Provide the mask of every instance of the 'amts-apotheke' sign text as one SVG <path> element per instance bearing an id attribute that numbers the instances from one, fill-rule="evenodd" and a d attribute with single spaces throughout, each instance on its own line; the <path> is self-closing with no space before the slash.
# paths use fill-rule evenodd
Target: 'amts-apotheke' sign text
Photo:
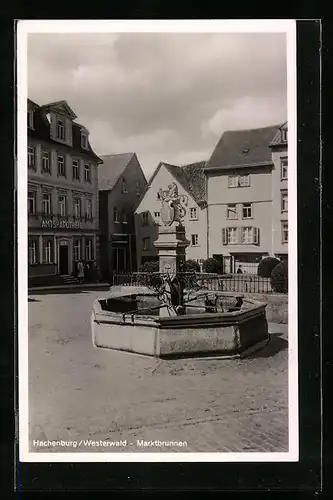
<path id="1" fill-rule="evenodd" d="M 41 221 L 41 227 L 48 228 L 56 229 L 60 228 L 67 229 L 83 229 L 83 223 L 79 221 L 76 221 L 72 219 L 64 219 L 46 218 L 42 218 Z"/>

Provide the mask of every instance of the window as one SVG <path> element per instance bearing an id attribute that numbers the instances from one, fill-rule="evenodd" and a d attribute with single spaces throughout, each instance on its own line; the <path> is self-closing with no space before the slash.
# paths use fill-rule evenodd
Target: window
<path id="1" fill-rule="evenodd" d="M 252 244 L 253 242 L 253 227 L 244 227 L 242 228 L 241 229 L 241 243 L 244 244 Z"/>
<path id="2" fill-rule="evenodd" d="M 128 193 L 128 189 L 127 186 L 126 181 L 123 177 L 122 182 L 122 193 L 126 193 L 124 194 Z"/>
<path id="3" fill-rule="evenodd" d="M 73 175 L 73 179 L 78 180 L 80 180 L 79 165 L 79 164 L 78 160 L 73 160 L 72 163 Z"/>
<path id="4" fill-rule="evenodd" d="M 88 139 L 87 134 L 82 132 L 81 135 L 81 147 L 84 149 L 88 149 Z"/>
<path id="5" fill-rule="evenodd" d="M 161 198 L 160 192 L 157 192 L 157 199 L 160 200 Z"/>
<path id="6" fill-rule="evenodd" d="M 160 216 L 160 212 L 154 212 L 154 216 L 155 218 L 159 218 Z"/>
<path id="7" fill-rule="evenodd" d="M 43 193 L 42 196 L 42 213 L 45 215 L 50 215 L 51 213 L 51 193 Z"/>
<path id="8" fill-rule="evenodd" d="M 227 207 L 227 219 L 234 219 L 232 220 L 238 219 L 237 210 L 237 205 L 235 204 L 229 204 Z"/>
<path id="9" fill-rule="evenodd" d="M 125 224 L 129 223 L 128 222 L 127 213 L 124 211 L 123 210 L 122 217 L 122 222 Z"/>
<path id="10" fill-rule="evenodd" d="M 282 243 L 288 243 L 288 221 L 282 221 Z"/>
<path id="11" fill-rule="evenodd" d="M 56 134 L 57 138 L 61 140 L 65 140 L 65 124 L 63 120 L 57 119 L 56 128 Z"/>
<path id="12" fill-rule="evenodd" d="M 244 219 L 248 219 L 252 218 L 252 204 L 250 203 L 244 203 L 242 207 L 242 218 Z"/>
<path id="13" fill-rule="evenodd" d="M 191 245 L 193 246 L 197 246 L 198 244 L 198 235 L 196 234 L 192 234 L 191 237 Z"/>
<path id="14" fill-rule="evenodd" d="M 287 212 L 288 210 L 288 191 L 281 191 L 281 212 Z"/>
<path id="15" fill-rule="evenodd" d="M 92 239 L 88 238 L 90 239 L 86 239 L 85 248 L 85 259 L 88 261 L 92 261 L 93 259 L 93 243 Z"/>
<path id="16" fill-rule="evenodd" d="M 36 151 L 34 147 L 28 147 L 28 168 L 34 170 L 36 170 Z"/>
<path id="17" fill-rule="evenodd" d="M 282 158 L 281 159 L 281 180 L 287 180 L 288 178 L 288 158 L 286 157 Z"/>
<path id="18" fill-rule="evenodd" d="M 81 256 L 81 247 L 80 240 L 78 239 L 74 239 L 73 246 L 74 261 L 76 261 L 80 260 Z"/>
<path id="19" fill-rule="evenodd" d="M 36 264 L 38 261 L 37 257 L 38 247 L 38 243 L 37 239 L 35 239 L 29 238 L 28 245 L 28 263 L 31 265 Z"/>
<path id="20" fill-rule="evenodd" d="M 33 129 L 34 127 L 34 112 L 32 110 L 28 110 L 27 115 L 27 122 L 28 128 Z"/>
<path id="21" fill-rule="evenodd" d="M 232 176 L 228 176 L 228 187 L 238 187 L 238 176 L 234 175 L 230 175 Z"/>
<path id="22" fill-rule="evenodd" d="M 228 186 L 229 188 L 238 187 L 246 187 L 250 186 L 250 178 L 249 174 L 245 174 L 241 175 L 232 175 L 228 176 Z"/>
<path id="23" fill-rule="evenodd" d="M 43 239 L 43 263 L 46 264 L 51 264 L 53 261 L 53 257 L 52 259 L 53 253 L 53 239 L 46 238 L 48 239 Z"/>
<path id="24" fill-rule="evenodd" d="M 85 182 L 91 182 L 91 171 L 90 166 L 89 164 L 85 164 L 84 167 L 84 178 Z"/>
<path id="25" fill-rule="evenodd" d="M 226 231 L 227 243 L 229 244 L 233 244 L 237 243 L 237 228 L 229 227 L 231 228 L 225 228 L 227 229 Z"/>
<path id="26" fill-rule="evenodd" d="M 240 175 L 239 178 L 239 186 L 242 187 L 248 187 L 250 184 L 250 179 L 249 174 L 244 174 L 246 175 Z"/>
<path id="27" fill-rule="evenodd" d="M 140 181 L 136 181 L 136 192 L 137 196 L 140 196 Z"/>
<path id="28" fill-rule="evenodd" d="M 42 172 L 47 173 L 51 173 L 50 154 L 49 152 L 45 151 L 43 151 L 42 154 Z"/>
<path id="29" fill-rule="evenodd" d="M 117 207 L 114 207 L 113 212 L 113 219 L 115 223 L 116 221 L 116 223 L 120 222 L 119 219 L 119 213 Z"/>
<path id="30" fill-rule="evenodd" d="M 65 161 L 63 156 L 58 156 L 57 160 L 58 166 L 58 176 L 66 177 L 65 166 Z"/>
<path id="31" fill-rule="evenodd" d="M 74 217 L 76 218 L 80 218 L 81 216 L 81 199 L 79 197 L 75 197 L 73 200 L 74 212 Z"/>
<path id="32" fill-rule="evenodd" d="M 90 199 L 85 199 L 85 217 L 88 219 L 92 219 L 92 200 Z"/>
<path id="33" fill-rule="evenodd" d="M 67 209 L 67 204 L 66 195 L 62 194 L 59 194 L 58 196 L 58 200 L 59 214 L 62 216 L 66 216 L 66 211 L 67 213 L 66 207 Z"/>
<path id="34" fill-rule="evenodd" d="M 30 215 L 34 215 L 36 212 L 36 192 L 31 190 L 32 191 L 28 191 L 28 214 Z"/>
<path id="35" fill-rule="evenodd" d="M 190 208 L 190 220 L 196 220 L 198 219 L 197 214 L 197 208 Z"/>
<path id="36" fill-rule="evenodd" d="M 286 129 L 281 129 L 281 138 L 282 142 L 287 142 L 288 138 L 288 130 Z"/>
<path id="37" fill-rule="evenodd" d="M 148 218 L 148 212 L 144 212 L 143 214 L 142 212 L 142 224 L 143 226 L 147 226 L 148 224 L 149 219 Z"/>
<path id="38" fill-rule="evenodd" d="M 141 248 L 145 251 L 147 251 L 149 247 L 149 243 L 150 239 L 149 237 L 144 237 L 142 241 L 143 243 L 143 248 Z"/>

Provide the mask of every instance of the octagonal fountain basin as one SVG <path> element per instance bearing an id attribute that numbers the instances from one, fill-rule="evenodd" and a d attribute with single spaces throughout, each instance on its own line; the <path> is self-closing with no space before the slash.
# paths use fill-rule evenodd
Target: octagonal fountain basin
<path id="1" fill-rule="evenodd" d="M 162 358 L 189 357 L 243 357 L 263 347 L 269 339 L 265 310 L 267 304 L 243 297 L 240 310 L 232 310 L 236 299 L 221 292 L 208 293 L 196 292 L 186 304 L 184 314 L 171 316 L 161 313 L 165 307 L 154 292 L 144 287 L 126 287 L 111 287 L 109 294 L 94 301 L 91 319 L 92 339 L 94 347 L 134 353 Z M 207 298 L 215 301 L 215 312 L 208 312 L 213 308 L 207 308 Z"/>

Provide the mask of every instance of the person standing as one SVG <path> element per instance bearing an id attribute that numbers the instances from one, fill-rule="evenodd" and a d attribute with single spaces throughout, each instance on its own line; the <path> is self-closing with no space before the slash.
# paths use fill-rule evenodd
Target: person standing
<path id="1" fill-rule="evenodd" d="M 243 274 L 242 265 L 239 265 L 238 269 L 237 270 L 237 274 Z"/>
<path id="2" fill-rule="evenodd" d="M 84 269 L 83 262 L 80 260 L 79 259 L 77 266 L 78 275 L 79 283 L 83 283 L 84 279 Z"/>

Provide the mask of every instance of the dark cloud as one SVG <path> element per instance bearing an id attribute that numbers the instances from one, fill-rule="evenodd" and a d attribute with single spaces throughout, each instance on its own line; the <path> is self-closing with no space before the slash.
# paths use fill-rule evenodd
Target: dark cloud
<path id="1" fill-rule="evenodd" d="M 130 33 L 120 34 L 30 34 L 28 42 L 28 64 L 29 96 L 39 104 L 65 98 L 76 112 L 79 120 L 90 129 L 92 143 L 99 154 L 117 152 L 136 151 L 148 176 L 160 160 L 183 162 L 207 159 L 220 135 L 225 129 L 262 126 L 277 123 L 286 119 L 286 42 L 284 34 L 211 34 Z"/>

